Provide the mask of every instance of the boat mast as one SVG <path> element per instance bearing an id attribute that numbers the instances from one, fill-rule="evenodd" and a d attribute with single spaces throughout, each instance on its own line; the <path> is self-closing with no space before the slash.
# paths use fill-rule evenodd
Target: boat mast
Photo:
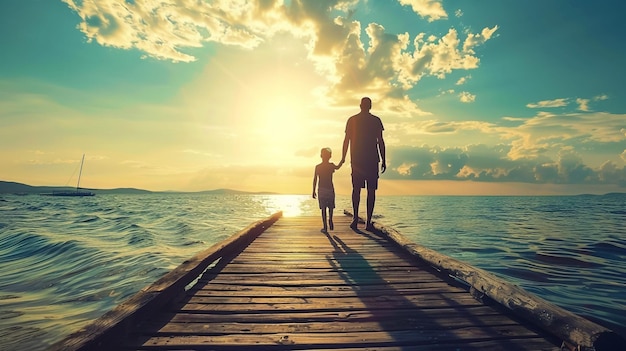
<path id="1" fill-rule="evenodd" d="M 79 172 L 78 180 L 76 189 L 77 193 L 79 190 L 80 180 L 82 172 L 83 164 L 85 155 L 83 154 L 81 161 L 81 164 Z"/>

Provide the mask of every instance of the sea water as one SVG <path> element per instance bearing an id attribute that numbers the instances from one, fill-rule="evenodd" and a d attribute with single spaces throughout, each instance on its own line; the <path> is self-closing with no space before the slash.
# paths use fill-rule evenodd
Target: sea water
<path id="1" fill-rule="evenodd" d="M 281 210 L 285 216 L 320 216 L 316 200 L 304 195 L 156 194 L 141 195 L 101 195 L 85 198 L 5 195 L 0 197 L 0 350 L 42 349 L 102 315 L 198 252 L 228 237 L 254 222 Z M 417 243 L 491 272 L 549 301 L 621 333 L 626 332 L 626 195 L 613 194 L 601 196 L 521 196 L 501 197 L 453 196 L 382 196 L 376 200 L 375 221 L 394 228 Z M 351 207 L 349 196 L 337 196 L 336 217 Z"/>

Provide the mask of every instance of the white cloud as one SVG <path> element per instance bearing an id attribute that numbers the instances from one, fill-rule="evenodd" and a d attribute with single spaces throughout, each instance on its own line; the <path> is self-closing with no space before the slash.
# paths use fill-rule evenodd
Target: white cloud
<path id="1" fill-rule="evenodd" d="M 252 26 L 242 27 L 235 25 L 242 20 L 241 16 L 248 11 L 253 12 L 252 4 L 241 2 L 219 2 L 212 4 L 187 0 L 181 0 L 175 3 L 166 0 L 145 2 L 121 2 L 112 0 L 90 1 L 62 0 L 78 13 L 82 20 L 78 27 L 87 37 L 89 41 L 95 41 L 101 45 L 126 49 L 135 48 L 154 58 L 186 62 L 194 61 L 195 57 L 182 52 L 182 48 L 201 47 L 206 41 L 214 41 L 251 48 L 257 45 L 262 39 Z"/>
<path id="2" fill-rule="evenodd" d="M 423 75 L 431 75 L 440 78 L 444 78 L 454 70 L 468 70 L 477 68 L 480 60 L 474 55 L 472 50 L 478 42 L 467 44 L 467 50 L 459 48 L 461 42 L 455 29 L 451 29 L 441 38 L 434 40 L 424 40 L 425 35 L 422 33 L 416 36 L 413 42 L 415 48 L 415 52 L 400 52 L 401 56 L 396 60 L 399 75 L 398 79 L 406 85 L 414 85 Z M 468 38 L 474 34 L 469 33 Z"/>
<path id="3" fill-rule="evenodd" d="M 479 45 L 484 44 L 487 40 L 491 39 L 498 28 L 498 26 L 494 26 L 492 29 L 487 27 L 482 30 L 480 34 L 469 33 L 463 44 L 463 49 L 464 53 L 470 54 L 474 54 L 474 48 Z"/>
<path id="4" fill-rule="evenodd" d="M 455 84 L 456 85 L 462 85 L 466 83 L 471 77 L 471 76 L 467 75 L 469 76 L 465 76 L 460 78 L 459 79 Z"/>
<path id="5" fill-rule="evenodd" d="M 578 110 L 582 111 L 587 112 L 589 111 L 589 107 L 588 105 L 590 101 L 589 99 L 576 98 L 576 102 L 578 105 Z"/>
<path id="6" fill-rule="evenodd" d="M 482 134 L 483 135 L 499 133 L 497 127 L 491 123 L 479 121 L 453 121 L 445 122 L 431 119 L 414 122 L 399 123 L 395 124 L 392 134 L 396 134 L 404 136 L 411 135 L 418 135 L 422 138 L 427 135 L 443 135 L 447 138 L 447 134 L 459 134 L 463 132 L 474 131 Z M 405 140 L 409 138 L 404 138 Z"/>
<path id="7" fill-rule="evenodd" d="M 565 98 L 560 98 L 558 99 L 550 100 L 546 100 L 540 101 L 536 103 L 530 103 L 526 105 L 527 107 L 532 108 L 550 108 L 563 107 L 568 105 L 569 103 L 569 99 Z"/>
<path id="8" fill-rule="evenodd" d="M 390 106 L 405 106 L 396 111 L 404 115 L 427 115 L 413 103 L 407 100 L 406 91 L 412 89 L 423 76 L 434 76 L 443 78 L 454 70 L 466 70 L 478 67 L 479 60 L 476 56 L 462 52 L 456 30 L 451 29 L 441 39 L 425 40 L 425 33 L 418 34 L 413 41 L 415 49 L 409 50 L 410 36 L 407 32 L 399 35 L 387 33 L 382 25 L 372 23 L 368 25 L 365 31 L 369 38 L 369 46 L 365 47 L 360 36 L 360 27 L 358 23 L 352 26 L 341 50 L 335 58 L 333 69 L 328 71 L 337 75 L 330 80 L 336 82 L 328 91 L 326 95 L 335 97 L 337 104 L 348 103 L 337 99 L 346 98 L 354 105 L 355 92 L 367 92 L 376 99 L 388 102 Z"/>
<path id="9" fill-rule="evenodd" d="M 576 113 L 558 114 L 542 112 L 531 118 L 506 117 L 502 119 L 517 122 L 512 127 L 477 121 L 442 121 L 437 119 L 400 123 L 387 128 L 388 137 L 392 135 L 402 141 L 389 148 L 390 172 L 387 177 L 399 179 L 477 180 L 481 181 L 565 184 L 598 184 L 626 187 L 626 150 L 622 147 L 626 141 L 626 128 L 622 127 L 626 115 L 603 113 Z M 589 159 L 588 150 L 593 150 L 595 156 Z M 480 140 L 481 145 L 472 145 L 476 140 Z"/>
<path id="10" fill-rule="evenodd" d="M 626 141 L 626 136 L 623 131 L 623 121 L 626 115 L 599 113 L 578 113 L 558 115 L 554 114 L 542 113 L 525 121 L 521 126 L 506 130 L 507 138 L 512 140 L 513 147 L 509 155 L 513 159 L 535 157 L 546 153 L 550 150 L 559 150 L 575 143 L 591 144 L 618 143 Z"/>
<path id="11" fill-rule="evenodd" d="M 610 98 L 605 94 L 600 95 L 596 96 L 592 99 L 595 101 L 600 101 L 607 100 Z"/>
<path id="12" fill-rule="evenodd" d="M 410 176 L 411 174 L 411 169 L 417 166 L 417 164 L 416 163 L 412 163 L 408 164 L 409 163 L 404 163 L 395 168 L 399 174 L 403 176 Z"/>
<path id="13" fill-rule="evenodd" d="M 464 92 L 466 91 L 459 93 L 460 100 L 461 102 L 466 103 L 470 103 L 475 101 L 476 96 L 468 92 Z"/>
<path id="14" fill-rule="evenodd" d="M 408 5 L 412 7 L 413 11 L 430 22 L 441 19 L 447 18 L 447 14 L 443 7 L 440 0 L 399 0 L 399 3 L 405 6 Z"/>
<path id="15" fill-rule="evenodd" d="M 569 105 L 570 101 L 574 101 L 577 105 L 577 110 L 585 112 L 591 111 L 589 104 L 592 101 L 601 101 L 606 100 L 610 97 L 604 94 L 589 98 L 562 98 L 551 100 L 545 100 L 534 103 L 530 103 L 526 105 L 529 108 L 551 108 L 564 107 Z"/>
<path id="16" fill-rule="evenodd" d="M 239 46 L 249 49 L 256 47 L 267 38 L 282 30 L 287 30 L 301 36 L 305 35 L 307 28 L 303 24 L 327 15 L 332 6 L 343 6 L 351 1 L 327 2 L 328 6 L 317 6 L 295 3 L 288 14 L 282 1 L 273 1 L 221 0 L 209 2 L 204 1 L 184 0 L 123 1 L 113 0 L 85 1 L 77 0 L 62 0 L 81 17 L 82 21 L 77 27 L 87 36 L 88 41 L 95 41 L 101 45 L 125 49 L 133 48 L 143 52 L 150 57 L 177 62 L 191 62 L 197 58 L 183 51 L 188 48 L 198 48 L 210 42 Z"/>
<path id="17" fill-rule="evenodd" d="M 509 116 L 505 116 L 501 118 L 503 119 L 502 120 L 513 122 L 522 122 L 526 120 L 526 118 L 514 117 Z"/>
<path id="18" fill-rule="evenodd" d="M 455 90 L 453 89 L 448 89 L 446 90 L 440 90 L 440 93 L 438 95 L 439 97 L 452 94 L 455 94 Z"/>
<path id="19" fill-rule="evenodd" d="M 269 40 L 279 32 L 288 33 L 301 40 L 306 47 L 308 57 L 320 75 L 326 78 L 329 84 L 323 91 L 333 105 L 354 105 L 354 99 L 365 93 L 379 100 L 385 100 L 393 111 L 407 116 L 428 114 L 407 97 L 408 90 L 412 89 L 422 77 L 428 75 L 443 78 L 454 70 L 468 70 L 477 68 L 480 61 L 474 52 L 475 47 L 490 39 L 498 27 L 485 28 L 478 34 L 468 33 L 465 39 L 460 38 L 456 30 L 451 28 L 442 38 L 432 35 L 425 41 L 426 34 L 388 33 L 383 25 L 374 23 L 364 25 L 353 19 L 352 13 L 358 2 L 351 0 L 326 0 L 285 2 L 281 0 L 222 0 L 210 2 L 190 0 L 161 0 L 126 2 L 115 0 L 83 1 L 75 0 L 62 0 L 83 19 L 78 27 L 89 40 L 104 46 L 138 50 L 148 57 L 179 62 L 189 62 L 197 59 L 185 49 L 202 47 L 209 42 L 252 49 Z M 440 0 L 399 0 L 401 4 L 411 6 L 416 13 L 430 21 L 448 17 Z M 360 36 L 364 27 L 367 40 Z"/>
<path id="20" fill-rule="evenodd" d="M 604 183 L 615 184 L 626 184 L 626 167 L 619 169 L 617 165 L 611 161 L 607 161 L 601 165 L 598 171 L 598 180 Z"/>
<path id="21" fill-rule="evenodd" d="M 388 157 L 391 161 L 388 167 L 387 179 L 443 180 L 468 180 L 490 182 L 513 182 L 547 184 L 597 184 L 621 187 L 626 186 L 626 166 L 620 167 L 613 162 L 608 161 L 596 167 L 587 166 L 580 155 L 571 149 L 564 149 L 552 159 L 546 157 L 530 159 L 509 159 L 507 153 L 512 146 L 503 144 L 497 145 L 476 144 L 463 147 L 453 147 L 447 148 L 423 146 L 404 146 L 391 148 Z"/>

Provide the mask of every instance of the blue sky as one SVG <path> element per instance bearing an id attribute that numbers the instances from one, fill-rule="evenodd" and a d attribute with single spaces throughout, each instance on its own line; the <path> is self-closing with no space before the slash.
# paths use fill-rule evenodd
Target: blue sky
<path id="1" fill-rule="evenodd" d="M 135 187 L 153 190 L 199 190 L 219 188 L 309 194 L 314 164 L 318 164 L 320 147 L 331 147 L 338 163 L 346 118 L 357 112 L 361 96 L 370 96 L 374 103 L 372 112 L 383 119 L 389 170 L 381 177 L 381 194 L 548 194 L 623 191 L 626 184 L 626 46 L 622 44 L 626 26 L 620 17 L 626 8 L 622 2 L 554 1 L 507 2 L 488 0 L 479 2 L 419 0 L 317 1 L 145 1 L 9 0 L 0 5 L 0 45 L 0 179 L 39 185 L 73 185 L 80 156 L 86 154 L 82 185 L 94 188 Z M 336 172 L 335 183 L 339 193 L 349 193 L 349 164 Z"/>

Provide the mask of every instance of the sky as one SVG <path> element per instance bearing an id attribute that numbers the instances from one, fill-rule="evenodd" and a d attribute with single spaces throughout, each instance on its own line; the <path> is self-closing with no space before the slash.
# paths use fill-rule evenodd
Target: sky
<path id="1" fill-rule="evenodd" d="M 552 0 L 509 1 L 407 0 L 5 0 L 0 7 L 0 179 L 35 185 L 76 186 L 82 154 L 86 154 L 80 186 L 99 189 L 130 187 L 152 190 L 198 191 L 224 188 L 298 194 L 311 194 L 314 166 L 320 162 L 320 148 L 329 147 L 333 150 L 332 162 L 339 163 L 347 118 L 359 112 L 360 97 L 369 96 L 373 102 L 372 112 L 383 120 L 388 170 L 380 176 L 379 195 L 541 195 L 626 192 L 626 48 L 624 44 L 626 3 L 620 1 Z M 337 194 L 351 193 L 349 156 L 346 164 L 333 175 Z"/>

